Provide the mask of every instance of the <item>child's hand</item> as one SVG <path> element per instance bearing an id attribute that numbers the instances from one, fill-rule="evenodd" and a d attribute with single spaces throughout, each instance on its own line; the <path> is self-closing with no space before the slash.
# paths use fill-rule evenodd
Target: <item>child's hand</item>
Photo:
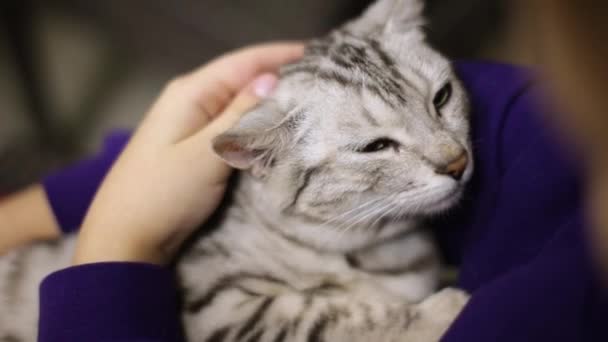
<path id="1" fill-rule="evenodd" d="M 105 180 L 95 198 L 82 226 L 74 261 L 77 264 L 104 261 L 141 261 L 161 264 L 167 262 L 189 234 L 212 214 L 222 199 L 231 170 L 211 151 L 211 140 L 234 124 L 241 114 L 270 92 L 276 83 L 276 77 L 268 72 L 274 72 L 280 65 L 299 58 L 303 52 L 301 44 L 269 44 L 241 50 L 218 59 L 191 74 L 176 79 L 168 85 L 152 108 Z"/>

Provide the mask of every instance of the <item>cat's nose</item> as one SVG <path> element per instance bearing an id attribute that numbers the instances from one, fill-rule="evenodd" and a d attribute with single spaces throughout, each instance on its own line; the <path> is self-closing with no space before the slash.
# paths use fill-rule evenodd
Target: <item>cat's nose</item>
<path id="1" fill-rule="evenodd" d="M 466 152 L 462 152 L 459 156 L 448 163 L 444 166 L 437 169 L 436 171 L 438 174 L 445 175 L 449 176 L 456 180 L 460 180 L 466 169 L 468 162 L 468 158 Z"/>

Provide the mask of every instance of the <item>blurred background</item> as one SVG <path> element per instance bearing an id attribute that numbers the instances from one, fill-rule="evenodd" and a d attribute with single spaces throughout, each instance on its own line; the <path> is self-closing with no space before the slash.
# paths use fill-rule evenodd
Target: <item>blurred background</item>
<path id="1" fill-rule="evenodd" d="M 113 129 L 134 127 L 167 81 L 176 75 L 189 71 L 221 53 L 251 43 L 279 39 L 303 39 L 321 35 L 346 20 L 360 13 L 372 1 L 362 0 L 121 0 L 90 1 L 80 0 L 4 0 L 1 5 L 0 30 L 0 194 L 11 191 L 40 178 L 43 174 L 93 152 L 102 143 L 104 134 Z M 521 24 L 525 11 L 511 11 L 506 0 L 427 0 L 428 35 L 431 42 L 448 56 L 457 59 L 482 59 L 534 65 L 535 59 Z"/>

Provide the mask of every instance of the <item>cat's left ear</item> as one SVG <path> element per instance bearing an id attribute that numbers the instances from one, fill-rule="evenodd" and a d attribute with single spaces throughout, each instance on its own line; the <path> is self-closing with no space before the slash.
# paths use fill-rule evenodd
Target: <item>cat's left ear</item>
<path id="1" fill-rule="evenodd" d="M 213 140 L 213 149 L 226 163 L 237 169 L 250 171 L 255 177 L 264 177 L 268 172 L 274 160 L 287 144 L 290 135 L 287 128 L 281 123 L 285 115 L 274 101 L 268 100 L 244 115 L 235 126 Z"/>
<path id="2" fill-rule="evenodd" d="M 346 24 L 345 28 L 358 35 L 369 35 L 377 33 L 396 33 L 400 34 L 407 33 L 414 33 L 422 37 L 423 33 L 421 29 L 424 23 L 423 11 L 424 7 L 423 0 L 377 0 L 358 18 Z"/>

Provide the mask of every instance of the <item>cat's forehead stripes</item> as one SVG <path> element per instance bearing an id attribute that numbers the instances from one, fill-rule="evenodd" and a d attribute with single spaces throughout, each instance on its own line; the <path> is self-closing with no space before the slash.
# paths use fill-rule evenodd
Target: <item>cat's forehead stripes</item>
<path id="1" fill-rule="evenodd" d="M 322 39 L 313 40 L 306 49 L 305 57 L 300 61 L 282 68 L 281 77 L 287 77 L 293 74 L 304 73 L 313 75 L 316 79 L 328 82 L 335 82 L 345 87 L 352 88 L 365 89 L 375 95 L 393 108 L 403 106 L 407 101 L 405 97 L 406 90 L 413 90 L 420 93 L 425 93 L 403 75 L 398 68 L 395 60 L 385 51 L 377 40 L 370 38 L 361 39 L 351 36 L 346 32 L 342 30 Z M 421 75 L 415 75 L 418 79 Z"/>
<path id="2" fill-rule="evenodd" d="M 365 108 L 363 108 L 362 113 L 363 118 L 365 119 L 367 123 L 374 127 L 380 127 L 380 124 L 377 119 L 373 117 L 371 113 Z"/>

